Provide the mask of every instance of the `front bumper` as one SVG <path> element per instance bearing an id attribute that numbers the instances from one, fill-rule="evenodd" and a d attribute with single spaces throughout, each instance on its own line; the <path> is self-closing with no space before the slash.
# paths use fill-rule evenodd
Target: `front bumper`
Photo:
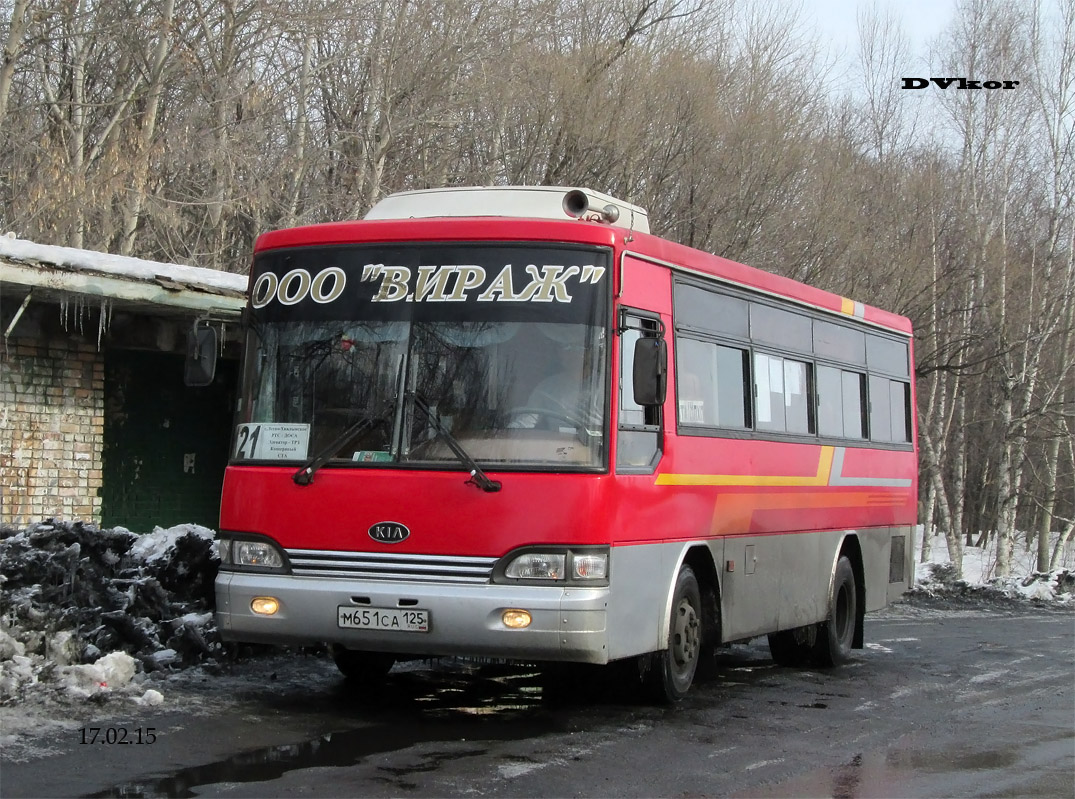
<path id="1" fill-rule="evenodd" d="M 585 588 L 550 586 L 430 584 L 418 582 L 380 581 L 220 571 L 216 580 L 217 624 L 223 640 L 284 645 L 336 643 L 352 649 L 421 656 L 458 655 L 603 664 L 608 662 L 607 615 L 609 588 Z M 429 633 L 344 629 L 337 626 L 337 606 L 422 609 L 430 613 Z M 512 608 L 528 610 L 534 621 L 525 629 L 506 628 L 500 619 L 504 610 Z M 252 598 L 268 595 L 279 600 L 280 610 L 273 616 L 255 615 L 250 608 Z"/>

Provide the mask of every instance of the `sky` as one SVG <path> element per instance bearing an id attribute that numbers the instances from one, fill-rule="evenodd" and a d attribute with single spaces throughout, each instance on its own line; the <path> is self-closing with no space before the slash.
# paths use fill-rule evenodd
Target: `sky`
<path id="1" fill-rule="evenodd" d="M 910 43 L 916 61 L 926 58 L 929 42 L 950 22 L 957 0 L 801 0 L 804 20 L 813 24 L 836 53 L 844 55 L 844 61 L 853 62 L 857 52 L 857 16 L 859 8 L 866 9 L 876 4 L 881 9 L 889 9 L 896 14 Z"/>

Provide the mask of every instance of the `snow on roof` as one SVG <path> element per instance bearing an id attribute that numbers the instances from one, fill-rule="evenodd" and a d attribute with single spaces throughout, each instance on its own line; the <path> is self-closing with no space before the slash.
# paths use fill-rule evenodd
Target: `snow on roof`
<path id="1" fill-rule="evenodd" d="M 180 284 L 184 287 L 218 294 L 244 296 L 248 285 L 248 276 L 224 272 L 213 269 L 153 261 L 87 250 L 40 244 L 8 236 L 0 236 L 0 260 L 18 261 L 72 271 L 98 274 L 127 280 L 159 283 L 163 280 Z"/>

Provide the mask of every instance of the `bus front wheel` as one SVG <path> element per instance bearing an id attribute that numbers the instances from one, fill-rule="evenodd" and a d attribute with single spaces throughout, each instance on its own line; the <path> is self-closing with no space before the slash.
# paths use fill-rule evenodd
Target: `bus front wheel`
<path id="1" fill-rule="evenodd" d="M 853 643 L 858 609 L 858 596 L 851 561 L 845 556 L 841 556 L 837 563 L 830 600 L 828 619 L 820 625 L 814 649 L 814 659 L 817 664 L 824 667 L 841 665 L 849 660 Z"/>
<path id="2" fill-rule="evenodd" d="M 703 627 L 701 593 L 697 579 L 691 567 L 684 565 L 678 574 L 673 596 L 667 648 L 654 654 L 655 662 L 647 675 L 651 692 L 660 701 L 671 703 L 679 700 L 687 693 L 693 681 L 702 652 L 702 631 Z"/>
<path id="3" fill-rule="evenodd" d="M 382 681 L 395 663 L 395 656 L 388 654 L 360 651 L 348 649 L 335 643 L 332 647 L 332 655 L 336 665 L 341 673 L 349 680 L 358 683 L 372 684 Z"/>

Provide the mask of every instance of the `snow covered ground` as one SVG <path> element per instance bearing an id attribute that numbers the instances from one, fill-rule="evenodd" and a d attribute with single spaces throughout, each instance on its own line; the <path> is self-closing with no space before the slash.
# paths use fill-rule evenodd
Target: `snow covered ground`
<path id="1" fill-rule="evenodd" d="M 1016 543 L 1010 577 L 995 578 L 996 551 L 993 543 L 986 547 L 964 547 L 962 558 L 963 579 L 955 580 L 944 537 L 936 534 L 931 541 L 931 560 L 917 564 L 915 594 L 955 597 L 970 596 L 1015 599 L 1054 603 L 1075 607 L 1075 548 L 1069 543 L 1060 560 L 1059 569 L 1048 573 L 1036 573 L 1036 553 L 1028 550 L 1024 536 L 1020 536 Z M 923 527 L 919 525 L 916 551 L 916 563 L 922 550 Z"/>
<path id="2" fill-rule="evenodd" d="M 221 643 L 213 619 L 213 583 L 218 563 L 211 530 L 188 524 L 137 536 L 122 528 L 102 530 L 88 524 L 48 520 L 22 529 L 0 528 L 0 706 L 5 706 L 5 721 L 0 732 L 0 746 L 11 742 L 21 728 L 10 711 L 15 705 L 35 716 L 34 709 L 55 715 L 57 709 L 87 702 L 122 705 L 161 705 L 181 673 L 204 681 L 222 673 L 235 657 L 288 657 L 287 653 L 263 648 L 240 652 Z M 933 541 L 934 560 L 917 567 L 917 586 L 911 594 L 935 607 L 937 602 L 1012 602 L 1075 608 L 1075 554 L 1067 551 L 1062 570 L 1049 574 L 1034 574 L 1032 556 L 1017 551 L 1015 576 L 992 579 L 992 552 L 968 547 L 964 553 L 964 580 L 953 579 L 943 538 Z"/>

